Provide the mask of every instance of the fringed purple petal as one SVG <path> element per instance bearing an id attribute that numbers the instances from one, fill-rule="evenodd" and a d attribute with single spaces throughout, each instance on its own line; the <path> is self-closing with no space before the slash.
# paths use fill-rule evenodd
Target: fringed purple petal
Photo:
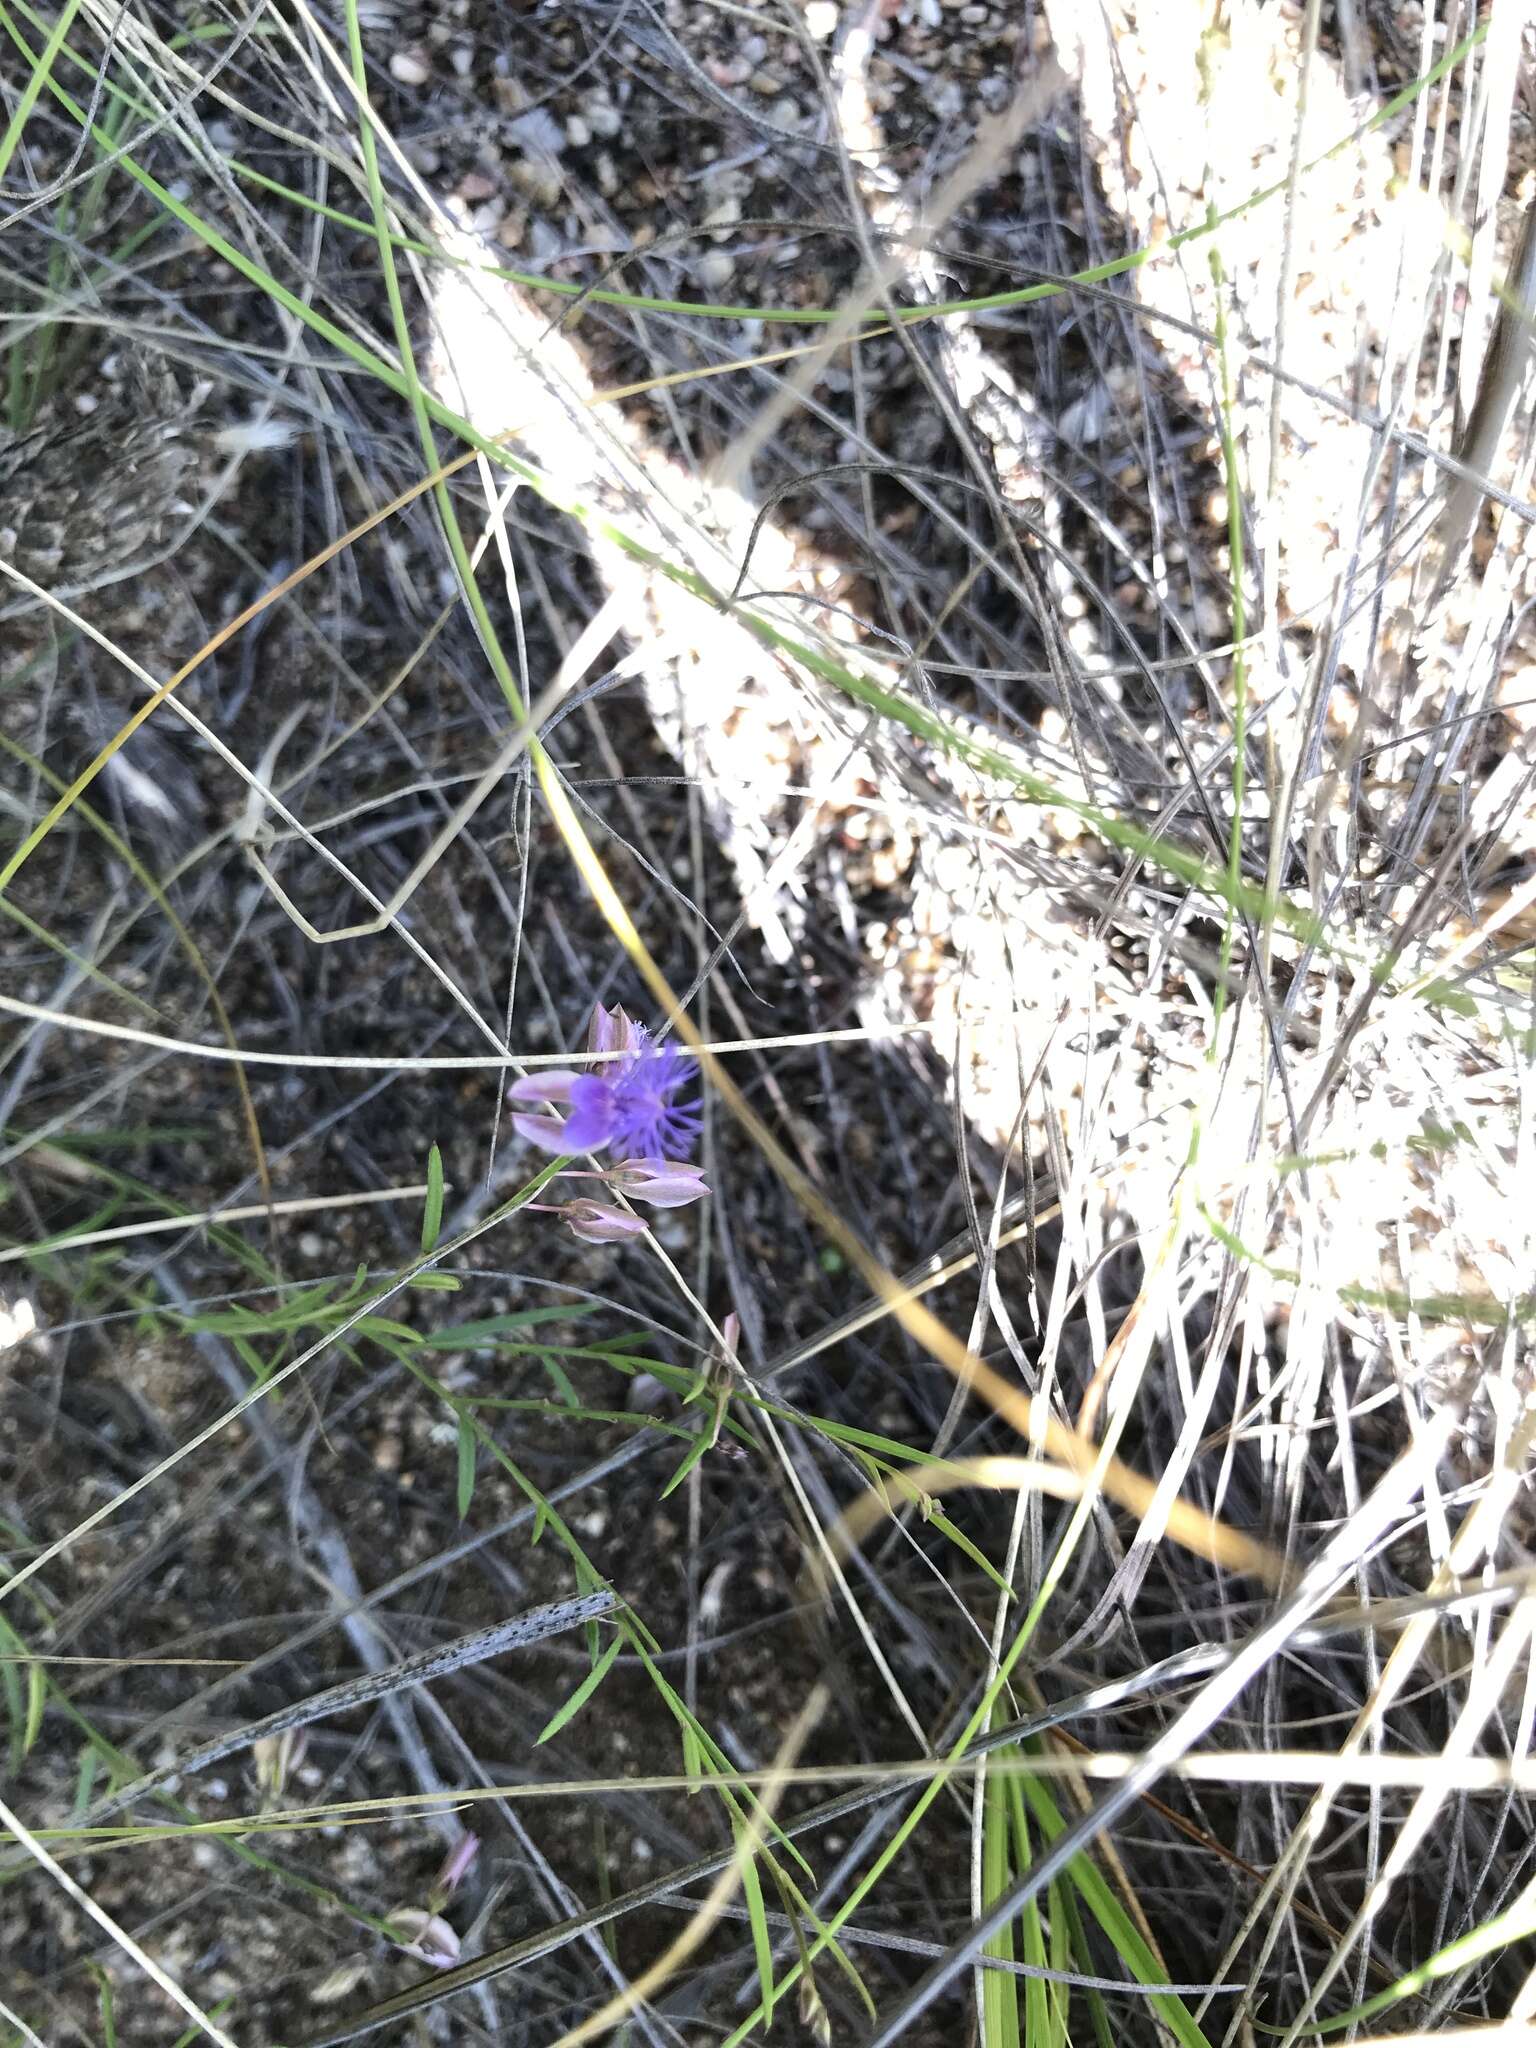
<path id="1" fill-rule="evenodd" d="M 681 1159 L 693 1148 L 703 1117 L 696 1101 L 676 1102 L 677 1093 L 694 1083 L 697 1063 L 692 1055 L 674 1044 L 656 1047 L 647 1040 L 644 1049 L 619 1067 L 613 1084 L 614 1106 L 611 1141 L 615 1149 L 627 1155 Z"/>

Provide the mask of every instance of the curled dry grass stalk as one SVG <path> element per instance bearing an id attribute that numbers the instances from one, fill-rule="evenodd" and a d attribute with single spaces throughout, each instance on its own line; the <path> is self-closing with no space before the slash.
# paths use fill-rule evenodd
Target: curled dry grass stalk
<path id="1" fill-rule="evenodd" d="M 691 2025 L 950 2040 L 966 1989 L 982 2039 L 1303 2037 L 1391 2012 L 1465 2021 L 1526 2015 L 1524 1488 L 1530 1422 L 1529 779 L 1522 700 L 1529 458 L 1503 437 L 1529 320 L 1509 214 L 1517 9 L 1464 34 L 1322 38 L 1319 12 L 1035 17 L 977 53 L 1004 87 L 914 155 L 879 22 L 927 52 L 928 9 L 775 15 L 742 77 L 686 9 L 587 27 L 586 55 L 509 15 L 518 67 L 469 26 L 421 36 L 394 4 L 186 25 L 84 4 L 0 10 L 16 69 L 0 163 L 25 172 L 10 358 L 8 747 L 16 837 L 1 884 L 19 964 L 2 1101 L 10 1252 L 31 1268 L 45 1331 L 5 1390 L 53 1457 L 8 1473 L 5 1698 L 20 1789 L 5 1887 L 24 1974 L 15 2026 L 139 2023 L 139 1970 L 213 2038 L 339 2040 L 439 2007 L 504 2030 L 511 1985 L 535 1987 L 526 2038 L 575 2043 L 624 2020 L 658 2043 Z M 146 1763 L 168 1703 L 120 1654 L 167 1640 L 146 1589 L 195 1582 L 214 1536 L 241 1558 L 239 1662 L 180 1713 L 278 1666 L 285 1698 L 385 1699 L 379 1756 L 399 1817 L 351 1856 L 301 1820 L 214 1838 L 262 1903 L 231 1922 L 155 1854 L 196 1809 L 126 1828 L 111 1857 L 76 1836 L 97 1774 L 156 1793 L 188 1744 Z M 566 1267 L 528 1227 L 545 1181 L 505 1146 L 494 1088 L 454 1099 L 438 1038 L 495 1064 L 551 1057 L 625 972 L 700 1057 L 708 1083 L 709 1224 Z M 391 1991 L 378 1954 L 418 1839 L 456 1786 L 488 1798 L 542 1926 L 510 1939 L 488 1889 L 453 1966 Z M 468 1571 L 502 1611 L 527 1589 L 626 1603 L 570 1675 L 429 1692 L 396 1644 L 411 1586 L 458 1607 Z M 751 241 L 723 137 L 744 133 L 782 186 L 755 253 L 814 232 L 848 253 L 786 347 L 743 305 L 698 306 L 699 252 Z M 679 245 L 631 235 L 613 159 L 652 97 L 704 124 L 713 204 Z M 140 462 L 88 481 L 109 440 L 58 428 L 81 362 L 123 398 L 143 351 L 186 358 L 206 420 L 175 393 Z M 773 1682 L 703 1654 L 731 1573 L 753 1571 L 805 1637 Z M 440 70 L 505 144 L 450 183 L 426 93 Z M 36 1937 L 56 1923 L 44 1877 L 103 1930 L 110 1999 Z M 571 1823 L 538 1836 L 501 1779 L 556 1742 Z M 804 1747 L 855 1780 L 894 1742 L 913 1778 L 797 1810 Z M 377 1504 L 409 1455 L 436 1515 L 376 1561 Z M 264 1070 L 339 1089 L 351 1031 L 386 1071 L 309 1109 Z M 363 1681 L 295 1687 L 295 1665 L 338 1624 Z M 765 987 L 814 1048 L 794 1077 L 752 1020 Z M 197 1043 L 234 1083 L 173 1132 Z M 191 737 L 192 798 L 146 745 L 171 715 Z M 1299 1731 L 1316 1741 L 1291 1781 L 1248 1770 Z M 116 1685 L 71 1684 L 61 1657 L 91 1639 Z M 1169 1640 L 1186 1697 L 1165 1713 L 1145 1693 Z M 655 1500 L 685 1509 L 681 1605 Z M 1049 1705 L 1066 1685 L 1088 1699 L 1070 1749 Z M 1032 237 L 1030 281 L 1008 275 L 1011 208 Z M 302 1905 L 327 1932 L 274 1972 Z M 369 1231 L 360 1195 L 428 1213 Z M 694 1915 L 672 1941 L 644 1913 L 659 1898 Z M 171 1623 L 200 1641 L 210 1602 L 194 1591 Z M 683 777 L 660 777 L 636 696 Z M 522 236 L 561 277 L 501 261 Z M 608 1799 L 645 1855 L 611 1848 Z M 1457 339 L 1463 429 L 1444 411 Z"/>

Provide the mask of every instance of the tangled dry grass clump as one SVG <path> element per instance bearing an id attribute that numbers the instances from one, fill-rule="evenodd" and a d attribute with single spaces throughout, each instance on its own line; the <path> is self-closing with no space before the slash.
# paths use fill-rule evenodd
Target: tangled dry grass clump
<path id="1" fill-rule="evenodd" d="M 1006 7 L 995 0 L 425 7 L 391 0 L 273 13 L 81 4 L 1 16 L 9 434 L 0 452 L 0 744 L 5 750 L 0 1090 L 0 1693 L 9 1748 L 0 1793 L 0 2038 L 335 2042 L 414 2025 L 571 2048 L 585 2038 L 1219 2043 L 1529 2026 L 1529 1475 L 1535 1342 L 1530 336 L 1536 266 L 1531 33 L 1517 9 Z M 620 1003 L 703 1060 L 702 1158 L 635 1163 L 625 1121 L 583 1125 L 605 1170 L 549 1152 L 584 1059 L 637 1055 Z M 694 1114 L 641 1121 L 692 1155 Z"/>

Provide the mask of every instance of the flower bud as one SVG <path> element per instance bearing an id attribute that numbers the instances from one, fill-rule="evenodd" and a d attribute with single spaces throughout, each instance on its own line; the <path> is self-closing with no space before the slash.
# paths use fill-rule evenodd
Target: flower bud
<path id="1" fill-rule="evenodd" d="M 596 1004 L 589 1027 L 587 1048 L 590 1054 L 639 1051 L 641 1042 L 639 1029 L 620 1006 L 609 1012 L 600 1004 Z"/>
<path id="2" fill-rule="evenodd" d="M 434 1903 L 444 1902 L 454 1893 L 472 1868 L 478 1856 L 480 1845 L 479 1837 L 472 1833 L 465 1833 L 458 1841 L 448 1855 L 433 1884 L 430 1895 Z"/>
<path id="3" fill-rule="evenodd" d="M 558 1212 L 576 1236 L 586 1242 L 609 1243 L 644 1233 L 647 1227 L 643 1219 L 591 1199 L 582 1197 L 563 1205 Z"/>
<path id="4" fill-rule="evenodd" d="M 831 2018 L 808 1964 L 802 1964 L 802 1972 L 799 1982 L 797 2005 L 799 2019 L 817 2048 L 831 2048 L 832 2036 Z"/>
<path id="5" fill-rule="evenodd" d="M 460 1940 L 452 1927 L 440 1917 L 415 1906 L 395 1910 L 385 1923 L 389 1938 L 404 1953 L 439 1968 L 452 1968 L 460 1959 Z"/>
<path id="6" fill-rule="evenodd" d="M 606 1177 L 610 1183 L 628 1196 L 659 1208 L 675 1208 L 689 1204 L 710 1192 L 702 1177 L 703 1169 L 693 1164 L 653 1158 L 641 1158 L 626 1161 L 608 1171 Z"/>

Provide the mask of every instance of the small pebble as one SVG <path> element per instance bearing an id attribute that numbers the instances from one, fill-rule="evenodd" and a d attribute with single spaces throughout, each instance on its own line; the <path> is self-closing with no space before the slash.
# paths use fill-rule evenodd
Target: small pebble
<path id="1" fill-rule="evenodd" d="M 547 157 L 532 157 L 513 163 L 509 174 L 512 181 L 534 204 L 549 209 L 557 203 L 561 195 L 562 181 L 560 171 Z"/>
<path id="2" fill-rule="evenodd" d="M 700 259 L 697 268 L 698 281 L 708 289 L 717 290 L 729 282 L 734 275 L 736 267 L 735 257 L 727 250 L 716 249 L 708 252 Z"/>
<path id="3" fill-rule="evenodd" d="M 838 26 L 839 12 L 836 0 L 808 0 L 803 14 L 807 33 L 816 41 L 825 41 L 830 39 Z"/>
<path id="4" fill-rule="evenodd" d="M 388 67 L 391 76 L 396 82 L 406 86 L 419 87 L 427 83 L 431 73 L 430 59 L 425 51 L 419 45 L 395 51 L 390 57 Z"/>
<path id="5" fill-rule="evenodd" d="M 705 215 L 702 225 L 707 229 L 722 231 L 715 235 L 715 240 L 720 243 L 728 238 L 731 228 L 743 217 L 740 199 L 729 193 Z"/>

